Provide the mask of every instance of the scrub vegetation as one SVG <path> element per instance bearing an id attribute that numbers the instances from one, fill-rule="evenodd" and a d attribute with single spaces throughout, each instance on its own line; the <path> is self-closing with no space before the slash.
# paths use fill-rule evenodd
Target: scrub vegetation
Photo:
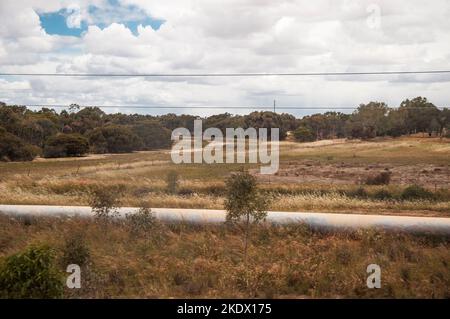
<path id="1" fill-rule="evenodd" d="M 0 281 L 10 283 L 0 286 L 0 296 L 33 297 L 42 296 L 30 294 L 17 295 L 17 281 L 8 274 L 22 268 L 25 262 L 34 267 L 35 258 L 24 259 L 25 254 L 30 255 L 30 247 L 52 247 L 52 258 L 43 250 L 48 277 L 50 297 L 79 298 L 132 298 L 136 297 L 157 298 L 177 297 L 182 298 L 215 297 L 246 298 L 309 298 L 320 297 L 343 298 L 450 298 L 450 266 L 449 239 L 437 236 L 415 237 L 400 233 L 387 233 L 371 230 L 341 233 L 319 232 L 302 225 L 274 226 L 263 223 L 252 226 L 246 263 L 242 262 L 245 242 L 242 225 L 214 225 L 162 224 L 149 217 L 148 211 L 143 211 L 138 218 L 144 219 L 146 227 L 138 227 L 134 219 L 118 220 L 107 225 L 95 219 L 61 218 L 12 218 L 0 215 Z M 81 268 L 81 289 L 69 289 L 65 287 L 66 269 L 68 263 L 78 263 Z M 378 264 L 381 268 L 381 289 L 367 289 L 366 280 L 369 275 L 366 271 L 369 264 Z"/>

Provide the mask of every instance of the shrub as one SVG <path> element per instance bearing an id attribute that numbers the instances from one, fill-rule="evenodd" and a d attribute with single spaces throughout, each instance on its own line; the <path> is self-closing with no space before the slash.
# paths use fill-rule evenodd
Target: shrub
<path id="1" fill-rule="evenodd" d="M 66 134 L 62 133 L 51 137 L 47 140 L 45 144 L 43 153 L 44 157 L 49 158 L 62 157 L 81 156 L 88 152 L 89 148 L 89 144 L 86 138 L 79 134 Z"/>
<path id="2" fill-rule="evenodd" d="M 57 298 L 62 297 L 63 291 L 63 285 L 62 276 L 55 267 L 53 250 L 46 246 L 39 247 L 30 247 L 24 252 L 7 257 L 0 267 L 0 298 Z"/>
<path id="3" fill-rule="evenodd" d="M 80 233 L 76 233 L 65 239 L 65 244 L 63 250 L 63 255 L 61 259 L 61 262 L 64 267 L 71 264 L 76 264 L 81 267 L 86 265 L 89 261 L 90 257 L 90 252 L 86 242 L 82 234 Z"/>
<path id="4" fill-rule="evenodd" d="M 382 172 L 377 175 L 373 176 L 369 176 L 366 180 L 365 184 L 370 185 L 388 185 L 390 182 L 391 176 L 391 172 Z"/>
<path id="5" fill-rule="evenodd" d="M 98 187 L 91 190 L 90 196 L 89 203 L 95 216 L 100 219 L 108 219 L 109 217 L 113 217 L 118 214 L 117 209 L 120 203 L 120 197 L 122 192 L 120 188 L 114 187 Z"/>
<path id="6" fill-rule="evenodd" d="M 243 221 L 245 223 L 244 252 L 244 263 L 246 263 L 247 257 L 247 253 L 250 231 L 250 227 L 251 223 L 257 223 L 262 220 L 264 220 L 267 215 L 267 210 L 270 204 L 271 199 L 258 188 L 257 178 L 247 172 L 241 172 L 231 175 L 226 181 L 226 197 L 224 205 L 227 212 L 226 217 L 227 222 L 231 223 Z"/>
<path id="7" fill-rule="evenodd" d="M 427 199 L 434 199 L 434 194 L 431 192 L 418 185 L 413 185 L 408 187 L 402 192 L 401 197 L 404 200 Z"/>
<path id="8" fill-rule="evenodd" d="M 175 194 L 177 191 L 179 182 L 178 178 L 179 179 L 178 173 L 175 171 L 169 171 L 167 175 L 166 181 L 167 183 L 167 192 L 173 194 Z"/>
<path id="9" fill-rule="evenodd" d="M 132 214 L 127 214 L 126 220 L 130 229 L 130 234 L 133 236 L 146 236 L 150 234 L 150 233 L 155 227 L 157 223 L 156 219 L 152 212 L 150 208 L 145 207 L 141 207 L 136 213 Z"/>
<path id="10" fill-rule="evenodd" d="M 39 152 L 39 148 L 35 146 L 28 144 L 18 137 L 5 131 L 3 128 L 0 132 L 0 161 L 31 161 L 37 156 Z"/>

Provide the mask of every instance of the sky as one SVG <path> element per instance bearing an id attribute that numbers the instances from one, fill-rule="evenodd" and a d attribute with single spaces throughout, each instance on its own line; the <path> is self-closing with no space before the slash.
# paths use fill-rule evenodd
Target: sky
<path id="1" fill-rule="evenodd" d="M 288 73 L 450 70 L 450 1 L 393 0 L 287 0 L 283 1 L 261 0 L 86 0 L 76 1 L 54 0 L 1 0 L 0 9 L 0 73 L 159 73 Z M 254 108 L 278 106 L 312 107 L 318 110 L 287 110 L 296 115 L 319 112 L 326 108 L 352 107 L 372 101 L 382 101 L 395 108 L 406 98 L 425 96 L 437 106 L 450 106 L 450 74 L 430 75 L 351 76 L 273 77 L 206 78 L 142 77 L 116 78 L 0 76 L 0 101 L 17 104 L 38 104 L 118 106 L 164 106 L 168 109 L 152 109 L 108 108 L 107 112 L 162 114 L 170 112 L 203 115 L 227 112 L 244 114 L 252 110 L 231 108 L 241 106 Z M 192 106 L 212 106 L 221 108 L 210 109 L 188 109 Z M 181 105 L 187 109 L 170 109 Z"/>

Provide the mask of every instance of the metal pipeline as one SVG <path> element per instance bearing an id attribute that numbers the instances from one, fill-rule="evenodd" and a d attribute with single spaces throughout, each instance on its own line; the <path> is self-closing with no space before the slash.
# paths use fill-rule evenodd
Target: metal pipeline
<path id="1" fill-rule="evenodd" d="M 269 211 L 267 215 L 266 221 L 270 223 L 281 224 L 303 223 L 313 228 L 320 229 L 350 230 L 368 228 L 380 228 L 386 230 L 395 230 L 404 231 L 412 233 L 429 233 L 450 235 L 450 218 L 382 215 L 352 214 L 323 213 L 303 212 L 287 212 Z M 184 222 L 202 224 L 212 223 L 214 224 L 223 223 L 226 218 L 226 210 L 190 209 L 152 208 L 155 217 L 160 220 L 170 222 Z M 0 213 L 16 216 L 24 215 L 41 216 L 93 217 L 94 215 L 91 208 L 86 206 L 54 206 L 32 205 L 0 205 Z M 138 208 L 128 207 L 118 208 L 118 217 L 122 218 L 129 214 L 137 212 Z"/>

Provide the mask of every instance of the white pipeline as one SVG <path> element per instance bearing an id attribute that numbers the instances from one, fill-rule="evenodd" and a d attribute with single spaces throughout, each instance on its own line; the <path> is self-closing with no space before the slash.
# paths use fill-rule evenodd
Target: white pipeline
<path id="1" fill-rule="evenodd" d="M 279 224 L 302 223 L 318 229 L 335 229 L 339 230 L 369 228 L 381 228 L 387 230 L 400 230 L 413 233 L 426 233 L 426 232 L 450 235 L 450 218 L 397 216 L 388 215 L 344 214 L 302 212 L 285 212 L 269 211 L 267 217 L 267 221 L 273 223 Z M 223 210 L 188 209 L 152 208 L 152 211 L 157 219 L 164 221 L 177 222 L 202 223 L 223 223 L 227 213 Z M 11 215 L 54 216 L 66 216 L 93 217 L 94 215 L 90 207 L 82 206 L 52 206 L 30 205 L 0 205 L 0 213 Z M 119 217 L 136 212 L 139 208 L 123 207 L 118 209 Z"/>

